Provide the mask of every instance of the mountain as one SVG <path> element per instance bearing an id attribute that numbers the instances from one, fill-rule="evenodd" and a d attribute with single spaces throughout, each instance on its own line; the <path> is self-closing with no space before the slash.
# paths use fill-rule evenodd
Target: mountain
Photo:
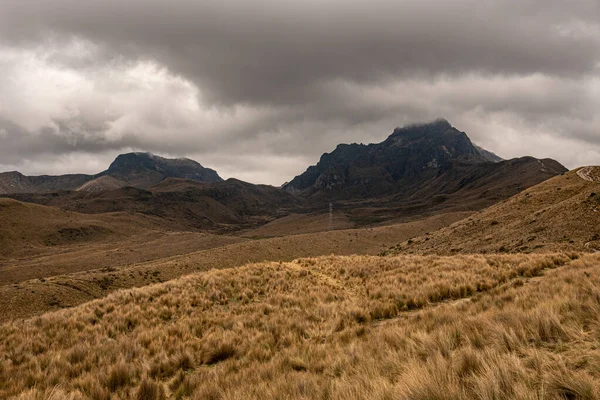
<path id="1" fill-rule="evenodd" d="M 149 153 L 137 152 L 119 155 L 111 164 L 107 170 L 99 174 L 99 176 L 109 176 L 125 182 L 131 186 L 146 189 L 168 178 L 181 178 L 204 182 L 220 182 L 222 180 L 214 170 L 204 167 L 198 162 L 186 158 L 168 159 Z"/>
<path id="2" fill-rule="evenodd" d="M 204 167 L 197 162 L 186 158 L 168 159 L 149 153 L 142 153 L 138 152 L 119 155 L 111 164 L 107 170 L 95 175 L 75 174 L 55 176 L 44 175 L 40 176 L 26 176 L 16 171 L 0 173 L 0 194 L 23 193 L 44 193 L 75 190 L 98 191 L 118 188 L 124 186 L 131 186 L 146 189 L 168 178 L 181 178 L 204 182 L 221 182 L 222 180 L 214 170 Z"/>
<path id="3" fill-rule="evenodd" d="M 400 244 L 389 252 L 393 253 L 442 254 L 467 253 L 522 252 L 577 251 L 600 251 L 600 173 L 600 167 L 586 167 L 555 177 L 481 211 L 448 227 L 432 233 Z"/>
<path id="4" fill-rule="evenodd" d="M 303 197 L 318 200 L 345 200 L 368 199 L 377 196 L 390 196 L 396 204 L 414 204 L 423 203 L 423 207 L 433 206 L 430 201 L 444 202 L 458 192 L 464 197 L 474 197 L 495 202 L 511 196 L 526 188 L 567 171 L 565 167 L 553 160 L 538 160 L 531 157 L 504 161 L 493 154 L 474 145 L 466 134 L 456 129 L 446 120 L 440 119 L 427 124 L 412 125 L 396 129 L 385 141 L 375 144 L 340 144 L 333 152 L 324 154 L 316 164 L 284 186 L 284 190 Z"/>

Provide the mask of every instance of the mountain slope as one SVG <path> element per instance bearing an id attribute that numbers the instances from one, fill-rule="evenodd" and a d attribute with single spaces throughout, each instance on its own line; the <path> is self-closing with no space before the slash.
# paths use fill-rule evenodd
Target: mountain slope
<path id="1" fill-rule="evenodd" d="M 147 220 L 133 218 L 129 216 L 117 215 L 90 216 L 63 210 L 57 208 L 19 202 L 15 200 L 0 198 L 0 253 L 0 257 L 31 256 L 40 251 L 50 247 L 111 240 L 116 241 L 141 230 L 159 226 L 158 221 L 151 222 Z"/>
<path id="2" fill-rule="evenodd" d="M 479 146 L 475 145 L 474 144 L 475 147 L 480 153 L 487 161 L 496 162 L 500 162 L 505 160 L 494 153 L 487 150 Z"/>
<path id="3" fill-rule="evenodd" d="M 460 132 L 445 120 L 438 120 L 429 124 L 413 125 L 396 129 L 383 143 L 364 145 L 355 144 L 340 145 L 331 153 L 323 155 L 317 165 L 309 167 L 307 171 L 284 186 L 285 190 L 305 197 L 319 199 L 352 199 L 386 195 L 394 195 L 396 201 L 415 201 L 414 196 L 451 195 L 462 189 L 464 195 L 473 196 L 473 193 L 466 193 L 465 187 L 486 187 L 493 180 L 498 180 L 511 187 L 524 189 L 567 170 L 554 160 L 544 160 L 543 166 L 531 157 L 527 163 L 517 160 L 501 161 L 490 153 L 475 146 L 464 132 Z"/>
<path id="4" fill-rule="evenodd" d="M 567 173 L 530 188 L 509 199 L 488 208 L 448 227 L 424 236 L 399 244 L 389 253 L 416 253 L 437 254 L 466 253 L 555 251 L 560 250 L 593 251 L 600 250 L 600 184 L 599 186 L 600 167 L 589 167 Z M 584 179 L 581 175 L 590 179 Z"/>
<path id="5" fill-rule="evenodd" d="M 137 213 L 161 218 L 173 229 L 207 229 L 221 232 L 255 227 L 280 216 L 286 215 L 286 210 L 297 205 L 298 201 L 294 196 L 277 188 L 265 185 L 255 185 L 233 179 L 220 182 L 200 182 L 175 178 L 169 178 L 147 190 L 129 186 L 112 190 L 94 191 L 70 191 L 58 193 L 26 193 L 9 195 L 15 199 L 87 214 L 98 214 L 110 212 L 122 212 Z"/>
<path id="6" fill-rule="evenodd" d="M 450 169 L 453 162 L 475 163 L 483 163 L 487 161 L 476 149 L 465 134 L 455 129 L 445 120 L 439 120 L 429 124 L 411 126 L 397 129 L 383 143 L 366 145 L 352 144 L 341 144 L 331 153 L 323 155 L 317 165 L 311 167 L 303 174 L 295 178 L 283 188 L 291 192 L 300 193 L 309 196 L 326 192 L 335 192 L 342 195 L 374 193 L 381 194 L 390 192 L 399 186 L 407 186 L 413 182 L 426 180 L 436 176 L 438 172 Z"/>
<path id="7" fill-rule="evenodd" d="M 538 160 L 531 156 L 503 161 L 498 163 L 466 164 L 459 164 L 435 177 L 422 183 L 420 187 L 413 191 L 408 190 L 395 196 L 395 200 L 399 202 L 405 202 L 415 208 L 420 203 L 422 207 L 431 207 L 432 209 L 453 207 L 463 205 L 471 209 L 481 209 L 513 196 L 521 191 L 567 171 L 562 165 L 551 159 Z M 432 199 L 434 204 L 430 205 Z"/>

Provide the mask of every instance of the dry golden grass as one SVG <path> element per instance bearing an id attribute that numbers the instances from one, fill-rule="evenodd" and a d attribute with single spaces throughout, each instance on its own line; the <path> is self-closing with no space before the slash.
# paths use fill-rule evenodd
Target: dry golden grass
<path id="1" fill-rule="evenodd" d="M 571 254 L 538 254 L 436 257 L 407 256 L 389 257 L 328 257 L 248 265 L 234 269 L 212 270 L 140 289 L 125 290 L 74 308 L 0 325 L 0 398 L 43 399 L 107 399 L 111 398 L 272 399 L 599 399 L 600 390 L 600 323 L 600 256 Z"/>
<path id="2" fill-rule="evenodd" d="M 428 235 L 417 237 L 399 244 L 390 253 L 432 254 L 487 253 L 508 252 L 512 253 L 531 252 L 572 251 L 593 252 L 600 249 L 600 184 L 581 179 L 576 171 L 572 171 L 530 188 L 511 198 L 486 209 L 450 226 Z M 594 167 L 590 173 L 600 173 L 600 167 Z"/>
<path id="3" fill-rule="evenodd" d="M 172 279 L 194 272 L 239 266 L 250 262 L 271 261 L 289 261 L 300 257 L 326 255 L 377 254 L 397 242 L 447 225 L 461 218 L 464 213 L 434 216 L 424 220 L 384 227 L 333 231 L 260 240 L 251 240 L 198 233 L 156 233 L 156 238 L 148 234 L 142 234 L 123 240 L 117 245 L 96 243 L 77 248 L 63 248 L 59 251 L 42 256 L 13 260 L 0 266 L 0 321 L 39 314 L 52 309 L 69 307 L 104 296 L 115 290 L 146 285 Z M 165 257 L 179 252 L 185 255 Z M 209 249 L 192 252 L 202 248 Z"/>

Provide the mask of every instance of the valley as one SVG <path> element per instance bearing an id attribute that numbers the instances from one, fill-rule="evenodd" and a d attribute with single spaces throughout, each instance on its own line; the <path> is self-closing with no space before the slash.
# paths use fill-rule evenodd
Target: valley
<path id="1" fill-rule="evenodd" d="M 351 1 L 238 0 L 216 1 L 170 0 L 0 0 L 0 400 L 600 400 L 600 0 L 554 1 L 400 0 Z"/>
<path id="2" fill-rule="evenodd" d="M 72 306 L 101 297 L 116 290 L 162 282 L 194 272 L 240 266 L 250 262 L 273 261 L 288 261 L 307 256 L 365 254 L 378 255 L 396 242 L 432 231 L 464 218 L 465 212 L 442 215 L 414 222 L 364 229 L 350 229 L 258 239 L 188 232 L 154 232 L 111 243 L 95 243 L 51 249 L 35 257 L 0 259 L 0 304 L 5 305 L 0 312 L 0 321 L 37 314 L 47 311 Z"/>

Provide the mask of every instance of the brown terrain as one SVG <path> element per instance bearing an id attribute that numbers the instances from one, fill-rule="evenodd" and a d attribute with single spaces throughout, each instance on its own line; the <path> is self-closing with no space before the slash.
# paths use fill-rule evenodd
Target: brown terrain
<path id="1" fill-rule="evenodd" d="M 592 252 L 600 250 L 600 167 L 586 167 L 551 179 L 541 184 L 528 189 L 509 199 L 472 215 L 468 218 L 438 231 L 403 242 L 392 249 L 390 253 L 436 254 L 510 252 L 514 253 L 571 250 Z"/>
<path id="2" fill-rule="evenodd" d="M 234 267 L 251 262 L 268 261 L 290 261 L 300 257 L 336 254 L 379 254 L 395 242 L 438 229 L 465 217 L 465 212 L 435 216 L 424 220 L 382 227 L 363 229 L 352 229 L 251 240 L 240 237 L 217 235 L 195 232 L 165 232 L 150 230 L 127 236 L 127 232 L 123 232 L 121 239 L 107 242 L 101 241 L 49 247 L 40 245 L 37 256 L 8 257 L 0 258 L 0 304 L 4 305 L 0 313 L 0 321 L 37 314 L 48 310 L 72 306 L 104 296 L 114 290 L 160 282 L 198 271 Z M 45 209 L 45 207 L 13 202 L 22 207 L 32 206 Z"/>
<path id="3" fill-rule="evenodd" d="M 91 190 L 65 191 L 53 193 L 19 193 L 6 196 L 20 201 L 55 207 L 84 214 L 129 213 L 160 218 L 164 226 L 172 230 L 192 230 L 209 231 L 215 233 L 224 233 L 257 227 L 276 218 L 287 215 L 299 202 L 291 195 L 271 186 L 251 184 L 233 179 L 222 182 L 199 182 L 175 178 L 169 178 L 149 189 L 142 189 L 129 186 L 110 190 Z"/>

